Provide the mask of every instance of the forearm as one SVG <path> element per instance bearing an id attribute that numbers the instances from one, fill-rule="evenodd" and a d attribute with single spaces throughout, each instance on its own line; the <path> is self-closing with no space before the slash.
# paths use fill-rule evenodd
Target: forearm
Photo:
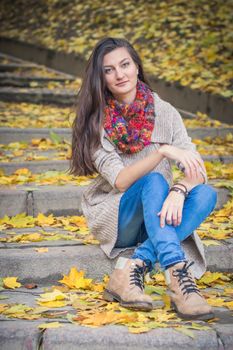
<path id="1" fill-rule="evenodd" d="M 164 156 L 157 151 L 154 151 L 148 156 L 136 162 L 135 163 L 125 167 L 123 170 L 121 170 L 117 177 L 115 184 L 116 188 L 121 192 L 123 192 L 127 190 L 134 182 L 154 169 L 160 162 L 164 157 Z"/>
<path id="2" fill-rule="evenodd" d="M 180 183 L 185 185 L 188 191 L 188 192 L 192 190 L 192 188 L 193 188 L 198 185 L 204 183 L 204 179 L 202 175 L 200 175 L 194 180 L 192 180 L 186 176 L 182 179 L 178 181 Z M 179 186 L 178 184 L 177 186 Z M 182 186 L 181 187 L 182 189 Z"/>

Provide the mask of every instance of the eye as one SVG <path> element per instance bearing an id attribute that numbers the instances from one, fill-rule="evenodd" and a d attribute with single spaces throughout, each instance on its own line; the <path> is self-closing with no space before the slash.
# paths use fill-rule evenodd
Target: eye
<path id="1" fill-rule="evenodd" d="M 105 68 L 104 70 L 105 74 L 109 74 L 114 70 L 111 68 Z"/>
<path id="2" fill-rule="evenodd" d="M 129 66 L 130 64 L 130 62 L 126 61 L 128 62 L 124 62 L 122 65 L 123 68 L 125 68 Z"/>

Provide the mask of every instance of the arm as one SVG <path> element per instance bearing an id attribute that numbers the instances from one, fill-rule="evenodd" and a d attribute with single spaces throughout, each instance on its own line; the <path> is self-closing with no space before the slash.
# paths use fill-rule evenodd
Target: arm
<path id="1" fill-rule="evenodd" d="M 157 151 L 154 151 L 146 157 L 130 165 L 121 170 L 117 177 L 115 184 L 116 188 L 118 188 L 119 191 L 123 192 L 127 190 L 127 188 L 131 186 L 134 182 L 154 169 L 160 162 L 164 157 L 164 156 Z"/>
<path id="2" fill-rule="evenodd" d="M 120 157 L 115 150 L 110 152 L 105 150 L 104 148 L 101 148 L 95 152 L 92 158 L 96 169 L 101 176 L 102 176 L 110 183 L 113 188 L 115 188 L 121 192 L 125 191 L 138 179 L 149 172 L 154 169 L 164 157 L 164 156 L 157 151 L 152 152 L 146 157 L 128 166 L 124 166 L 124 165 Z"/>
<path id="3" fill-rule="evenodd" d="M 172 139 L 172 145 L 180 149 L 187 151 L 186 156 L 185 163 L 176 159 L 176 163 L 180 170 L 184 172 L 185 176 L 183 180 L 178 182 L 184 183 L 187 186 L 189 190 L 198 184 L 203 183 L 207 183 L 208 180 L 204 163 L 200 155 L 196 149 L 196 145 L 192 141 L 191 137 L 189 137 L 181 116 L 179 112 L 171 105 L 170 106 L 172 114 L 172 128 L 173 132 Z"/>
<path id="4" fill-rule="evenodd" d="M 172 145 L 164 145 L 158 151 L 168 158 L 175 160 L 180 170 L 184 171 L 185 177 L 178 182 L 184 184 L 187 188 L 188 192 L 194 187 L 204 182 L 207 182 L 207 177 L 204 163 L 200 155 L 196 150 L 196 146 L 191 141 L 191 139 L 188 135 L 180 115 L 176 109 L 170 105 L 173 110 L 173 130 Z M 181 224 L 183 207 L 185 198 L 182 194 L 175 192 L 170 192 L 164 202 L 161 210 L 158 214 L 160 217 L 160 223 L 161 227 L 165 227 L 165 221 L 169 224 L 176 226 Z M 176 185 L 182 189 L 184 187 Z"/>

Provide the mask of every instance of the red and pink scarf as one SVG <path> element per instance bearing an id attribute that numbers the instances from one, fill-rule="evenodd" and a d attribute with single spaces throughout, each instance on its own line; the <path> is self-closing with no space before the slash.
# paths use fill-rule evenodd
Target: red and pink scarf
<path id="1" fill-rule="evenodd" d="M 109 94 L 106 99 L 107 103 L 104 112 L 104 128 L 110 140 L 124 153 L 135 153 L 141 151 L 146 146 L 150 144 L 151 136 L 154 126 L 154 101 L 152 92 L 146 84 L 141 81 L 138 81 L 137 86 L 136 98 L 131 104 L 121 104 Z"/>

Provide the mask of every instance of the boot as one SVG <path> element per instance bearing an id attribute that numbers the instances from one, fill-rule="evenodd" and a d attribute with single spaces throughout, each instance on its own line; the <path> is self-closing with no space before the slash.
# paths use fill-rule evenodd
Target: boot
<path id="1" fill-rule="evenodd" d="M 189 269 L 190 266 L 194 264 L 194 262 L 189 263 L 187 262 L 182 262 L 176 264 L 165 271 L 165 275 L 166 281 L 170 291 L 169 292 L 171 299 L 171 304 L 175 309 L 179 317 L 186 319 L 196 319 L 207 320 L 215 317 L 214 316 L 212 309 L 207 303 L 204 298 L 201 294 Z"/>
<path id="2" fill-rule="evenodd" d="M 137 259 L 129 259 L 120 257 L 117 262 L 117 263 L 104 292 L 103 298 L 108 301 L 118 301 L 122 307 L 149 311 L 153 308 L 152 304 L 152 300 L 149 296 L 144 294 L 144 275 L 146 271 L 146 266 L 143 260 Z"/>

